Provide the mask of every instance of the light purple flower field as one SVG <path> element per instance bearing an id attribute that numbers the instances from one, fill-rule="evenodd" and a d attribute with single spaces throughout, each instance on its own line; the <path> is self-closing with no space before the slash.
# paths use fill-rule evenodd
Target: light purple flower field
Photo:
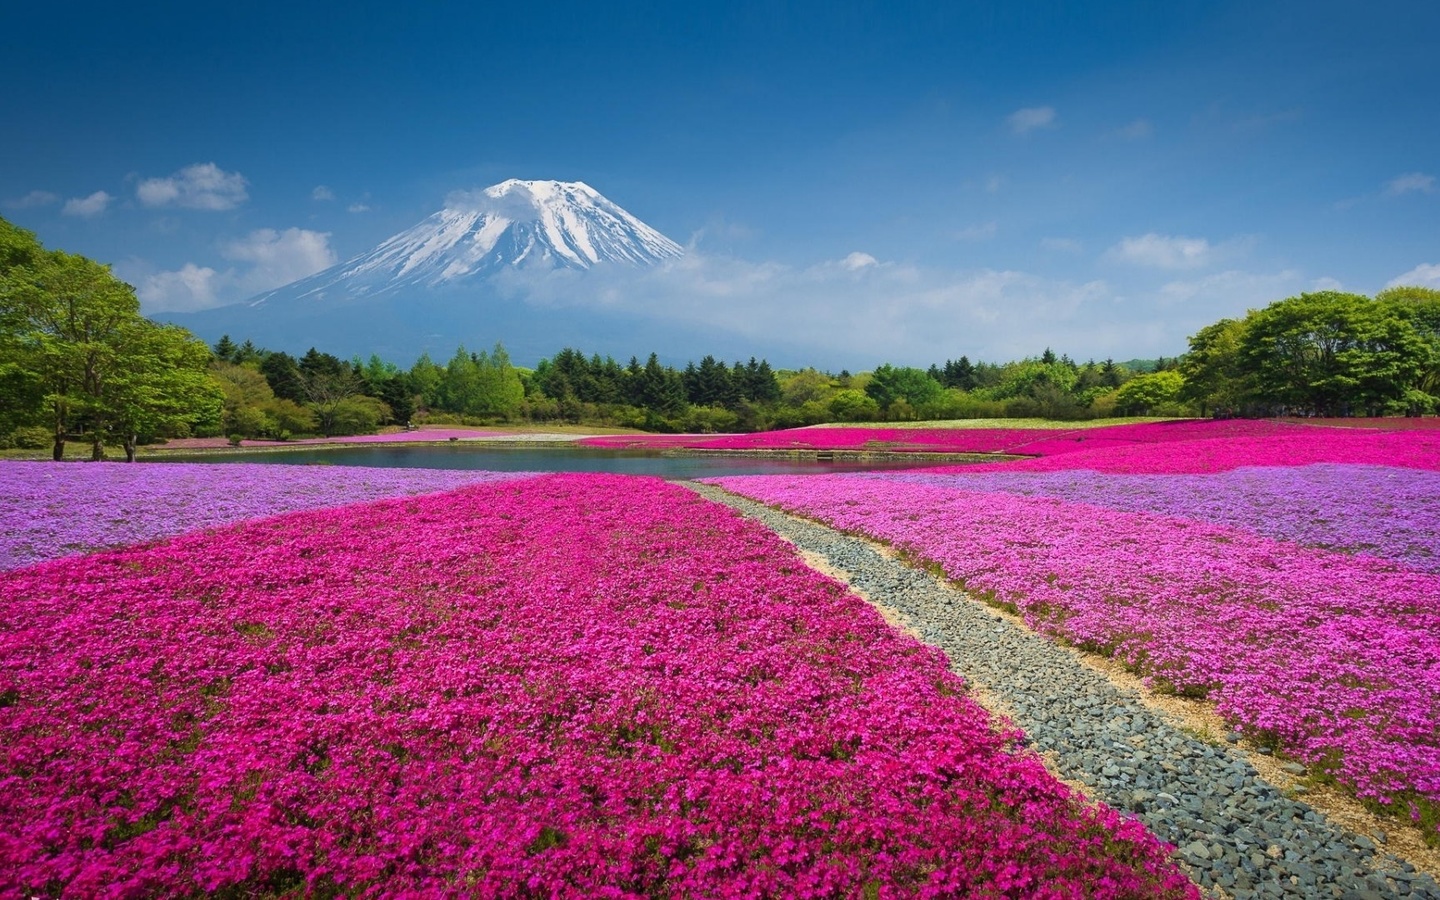
<path id="1" fill-rule="evenodd" d="M 0 461 L 0 570 L 34 564 L 51 559 L 130 545 L 191 531 L 294 511 L 338 506 L 385 498 L 443 491 L 475 483 L 528 477 L 528 473 L 388 468 L 277 466 L 261 464 L 181 464 L 65 463 Z"/>
<path id="2" fill-rule="evenodd" d="M 1440 574 L 1440 473 L 1384 466 L 1321 464 L 1290 468 L 1243 468 L 1212 475 L 1127 475 L 1078 470 L 1051 472 L 969 472 L 961 469 L 954 474 L 889 474 L 885 480 L 944 486 L 961 490 L 1047 497 L 1127 512 L 1152 512 L 1245 530 L 1259 535 L 1325 549 L 1376 556 L 1404 563 L 1412 569 Z"/>

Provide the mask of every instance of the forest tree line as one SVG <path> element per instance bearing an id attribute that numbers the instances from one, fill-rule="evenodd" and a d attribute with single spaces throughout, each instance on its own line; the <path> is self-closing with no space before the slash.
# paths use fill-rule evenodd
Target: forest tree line
<path id="1" fill-rule="evenodd" d="M 178 436 L 229 436 L 232 440 L 368 433 L 385 426 L 432 424 L 572 423 L 687 432 L 751 431 L 822 423 L 1034 416 L 1066 420 L 1128 415 L 1365 415 L 1433 413 L 1440 399 L 1440 291 L 1416 287 L 1390 288 L 1374 297 L 1335 292 L 1305 293 L 1200 329 L 1182 357 L 1149 361 L 1077 361 L 1046 349 L 1037 356 L 999 364 L 961 357 L 921 368 L 885 364 L 867 372 L 774 369 L 765 359 L 725 362 L 710 355 L 679 368 L 662 363 L 657 353 L 623 362 L 568 347 L 530 369 L 514 365 L 501 344 L 476 352 L 461 346 L 443 364 L 423 355 L 407 369 L 375 356 L 345 360 L 314 347 L 300 357 L 224 337 L 211 348 L 178 327 L 155 324 L 141 315 L 134 290 L 91 259 L 42 248 L 33 235 L 0 219 L 0 446 L 50 447 L 58 460 L 69 442 L 81 442 L 99 459 L 106 445 L 123 446 L 131 459 L 138 444 Z"/>

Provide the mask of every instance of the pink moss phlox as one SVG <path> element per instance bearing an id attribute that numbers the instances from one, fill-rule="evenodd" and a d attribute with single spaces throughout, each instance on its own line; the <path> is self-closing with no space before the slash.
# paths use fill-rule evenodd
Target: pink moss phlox
<path id="1" fill-rule="evenodd" d="M 133 544 L 186 532 L 290 511 L 341 505 L 403 495 L 447 490 L 471 483 L 518 478 L 528 474 L 457 470 L 298 466 L 251 464 L 180 464 L 64 463 L 0 461 L 0 519 L 6 526 L 0 533 L 0 569 L 33 564 L 51 559 Z"/>
<path id="2" fill-rule="evenodd" d="M 989 465 L 1028 471 L 1051 471 L 1069 468 L 1085 468 L 1106 472 L 1155 473 L 1214 472 L 1246 465 L 1297 465 L 1327 462 L 1355 462 L 1440 470 L 1440 434 L 1433 429 L 1404 429 L 1399 427 L 1341 428 L 1271 420 L 1186 420 L 1072 429 L 810 427 L 743 435 L 707 436 L 685 435 L 626 435 L 584 439 L 580 443 L 588 446 L 650 448 L 677 447 L 725 450 L 879 450 L 895 452 L 1003 453 L 1041 458 Z"/>
<path id="3" fill-rule="evenodd" d="M 0 894 L 83 896 L 334 893 L 350 896 L 834 897 L 876 890 L 883 896 L 1197 897 L 1160 844 L 1133 819 L 1079 801 L 967 698 L 940 654 L 895 631 L 841 585 L 803 566 L 791 547 L 758 525 L 660 480 L 562 474 L 285 516 L 0 574 Z"/>
<path id="4" fill-rule="evenodd" d="M 909 475 L 774 477 L 718 478 L 725 488 L 889 543 L 942 566 L 946 574 L 974 592 L 1018 607 L 1032 626 L 1126 661 L 1181 691 L 1208 693 L 1224 717 L 1262 739 L 1276 741 L 1301 760 L 1324 767 L 1363 796 L 1384 801 L 1410 793 L 1440 802 L 1440 577 L 1387 561 L 1307 548 L 1233 528 L 1147 512 L 1130 512 L 1048 498 L 962 490 L 967 478 L 959 475 L 944 485 L 915 483 Z"/>

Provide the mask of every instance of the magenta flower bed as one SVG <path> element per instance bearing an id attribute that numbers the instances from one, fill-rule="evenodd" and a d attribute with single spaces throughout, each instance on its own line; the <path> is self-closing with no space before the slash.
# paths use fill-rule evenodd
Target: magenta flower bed
<path id="1" fill-rule="evenodd" d="M 616 448 L 751 450 L 867 450 L 899 452 L 1002 453 L 1042 458 L 984 465 L 1027 471 L 1052 471 L 1074 468 L 1123 473 L 1200 473 L 1222 471 L 1244 465 L 1295 465 L 1348 462 L 1440 469 L 1440 429 L 1404 428 L 1388 419 L 1370 428 L 1346 428 L 1269 420 L 1188 420 L 1076 429 L 918 429 L 843 427 L 811 427 L 743 435 L 708 436 L 684 435 L 626 435 L 582 439 L 581 445 Z"/>
<path id="2" fill-rule="evenodd" d="M 1119 474 L 1202 474 L 1228 471 L 1245 466 L 1298 466 L 1325 463 L 1358 464 L 1440 470 L 1440 433 L 1433 430 L 1392 431 L 1335 428 L 1280 424 L 1271 435 L 1202 438 L 1150 443 L 1117 444 L 1103 436 L 1081 442 L 1066 439 L 1035 442 L 1016 451 L 1039 454 L 1039 458 L 977 465 L 973 471 L 1010 471 L 1041 472 L 1080 469 Z"/>
<path id="3" fill-rule="evenodd" d="M 1132 512 L 1153 512 L 1238 528 L 1264 536 L 1320 548 L 1392 559 L 1416 570 L 1440 574 L 1440 473 L 1385 466 L 1321 464 L 1301 467 L 1240 468 L 1213 475 L 1142 475 L 1102 474 L 1080 468 L 1054 472 L 973 471 L 964 467 L 948 469 L 946 474 L 891 473 L 885 479 L 948 487 L 961 490 L 1048 497 Z"/>
<path id="4" fill-rule="evenodd" d="M 413 431 L 378 434 L 354 435 L 331 437 L 309 438 L 288 442 L 294 444 L 359 443 L 406 443 L 421 442 L 491 440 L 512 437 L 511 433 L 499 431 L 478 431 L 474 429 L 458 429 L 432 428 Z"/>
<path id="5" fill-rule="evenodd" d="M 966 589 L 1018 608 L 1032 627 L 1115 656 L 1185 692 L 1209 694 L 1228 721 L 1350 784 L 1362 797 L 1411 803 L 1414 816 L 1440 802 L 1440 576 L 1408 570 L 1392 563 L 1296 546 L 1235 529 L 1175 517 L 1002 493 L 980 493 L 880 476 L 766 477 L 717 479 L 726 488 L 843 529 L 871 536 L 938 565 Z"/>
<path id="6" fill-rule="evenodd" d="M 1134 820 L 1080 800 L 995 730 L 936 652 L 896 632 L 840 585 L 804 567 L 788 544 L 757 525 L 660 480 L 569 474 L 473 487 L 443 494 L 295 514 L 0 575 L 0 893 L 122 896 L 326 891 L 354 895 L 829 897 L 833 895 L 1196 897 L 1161 845 Z"/>
<path id="7" fill-rule="evenodd" d="M 695 449 L 753 450 L 861 450 L 999 453 L 1016 444 L 1035 440 L 1046 435 L 1061 435 L 1067 432 L 1027 429 L 921 429 L 838 427 L 809 427 L 740 435 L 638 435 L 608 436 L 583 439 L 580 443 L 589 446 L 616 448 L 652 448 L 683 447 Z"/>
<path id="8" fill-rule="evenodd" d="M 0 533 L 0 570 L 56 558 L 138 543 L 190 531 L 296 510 L 335 506 L 397 496 L 448 490 L 471 483 L 527 477 L 525 473 L 388 468 L 284 466 L 256 464 L 181 464 L 63 463 L 0 461 L 0 520 L 7 526 Z"/>

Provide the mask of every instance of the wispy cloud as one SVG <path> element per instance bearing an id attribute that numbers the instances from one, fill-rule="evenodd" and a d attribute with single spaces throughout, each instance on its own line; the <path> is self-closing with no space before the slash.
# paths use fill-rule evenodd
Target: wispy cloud
<path id="1" fill-rule="evenodd" d="M 294 228 L 283 230 L 259 229 L 241 238 L 226 242 L 220 248 L 221 257 L 238 264 L 219 272 L 211 267 L 187 263 L 177 270 L 154 273 L 142 278 L 137 293 L 147 312 L 196 311 L 235 302 L 315 273 L 335 264 L 337 256 L 328 244 L 329 234 Z"/>
<path id="2" fill-rule="evenodd" d="M 993 221 L 969 226 L 954 233 L 956 239 L 964 241 L 984 241 L 995 237 L 998 232 L 998 224 Z"/>
<path id="3" fill-rule="evenodd" d="M 1420 264 L 1413 269 L 1396 277 L 1387 283 L 1386 287 L 1409 286 L 1420 286 L 1440 288 L 1440 264 Z"/>
<path id="4" fill-rule="evenodd" d="M 958 272 L 891 262 L 857 251 L 841 258 L 803 267 L 692 252 L 670 264 L 639 273 L 615 274 L 608 285 L 594 288 L 593 273 L 580 277 L 564 272 L 507 271 L 499 281 L 507 295 L 536 306 L 595 308 L 686 324 L 736 336 L 755 346 L 772 346 L 783 340 L 797 356 L 821 365 L 856 367 L 884 362 L 924 365 L 966 353 L 991 360 L 1037 353 L 1046 345 L 1095 347 L 1097 352 L 1165 352 L 1184 335 L 1160 335 L 1154 324 L 1120 321 L 1108 314 L 1115 297 L 1104 282 L 1073 283 L 1016 271 L 986 269 Z"/>
<path id="5" fill-rule="evenodd" d="M 1083 249 L 1081 242 L 1073 238 L 1057 237 L 1047 237 L 1041 239 L 1040 244 L 1041 249 L 1052 252 L 1077 253 Z"/>
<path id="6" fill-rule="evenodd" d="M 60 200 L 59 196 L 51 192 L 40 190 L 33 190 L 21 197 L 5 201 L 4 206 L 11 209 L 29 209 L 52 205 Z"/>
<path id="7" fill-rule="evenodd" d="M 1116 134 L 1120 137 L 1127 140 L 1137 140 L 1149 137 L 1153 134 L 1153 126 L 1148 120 L 1141 118 L 1131 122 L 1117 130 Z"/>
<path id="8" fill-rule="evenodd" d="M 857 271 L 869 267 L 873 267 L 879 264 L 877 259 L 873 256 L 867 253 L 856 251 L 849 254 L 838 262 L 840 267 L 849 271 Z"/>
<path id="9" fill-rule="evenodd" d="M 192 164 L 167 177 L 146 179 L 139 183 L 136 194 L 140 202 L 147 207 L 171 207 L 215 211 L 234 209 L 248 199 L 246 179 L 237 172 L 226 172 L 213 163 Z"/>
<path id="10" fill-rule="evenodd" d="M 357 203 L 350 204 L 347 208 L 347 212 L 354 214 L 363 213 L 369 211 L 371 207 L 363 203 Z"/>
<path id="11" fill-rule="evenodd" d="M 103 214 L 115 198 L 102 189 L 82 198 L 72 198 L 65 203 L 61 211 L 63 215 L 85 218 L 93 218 Z"/>
<path id="12" fill-rule="evenodd" d="M 1194 279 L 1170 281 L 1159 288 L 1157 295 L 1162 306 L 1182 306 L 1218 311 L 1222 315 L 1232 315 L 1243 309 L 1263 307 L 1279 299 L 1298 293 L 1307 287 L 1299 271 L 1288 269 L 1272 273 L 1258 273 L 1235 270 L 1228 270 Z"/>
<path id="13" fill-rule="evenodd" d="M 1125 238 L 1107 250 L 1104 256 L 1108 260 L 1137 266 L 1164 269 L 1192 269 L 1204 267 L 1212 263 L 1217 249 L 1206 239 L 1148 233 L 1143 235 Z"/>
<path id="14" fill-rule="evenodd" d="M 1013 133 L 1020 135 L 1027 134 L 1038 129 L 1050 128 L 1056 125 L 1057 114 L 1054 107 L 1048 106 L 1020 108 L 1007 117 L 1006 121 Z"/>
<path id="15" fill-rule="evenodd" d="M 311 193 L 312 200 L 323 202 L 333 201 L 337 198 L 331 189 L 323 185 L 314 187 Z"/>
<path id="16" fill-rule="evenodd" d="M 1419 193 L 1430 194 L 1436 191 L 1436 177 L 1432 175 L 1416 172 L 1401 174 L 1384 185 L 1384 195 L 1393 197 L 1411 193 Z"/>
<path id="17" fill-rule="evenodd" d="M 328 244 L 329 234 L 296 228 L 283 230 L 259 229 L 240 239 L 231 241 L 222 246 L 221 253 L 228 260 L 248 263 L 252 266 L 241 281 L 254 293 L 289 283 L 334 265 L 337 261 L 336 255 Z"/>
<path id="18" fill-rule="evenodd" d="M 179 312 L 200 310 L 222 305 L 218 292 L 218 282 L 224 279 L 213 268 L 187 263 L 178 270 L 155 273 L 144 279 L 137 288 L 137 294 L 146 312 Z"/>

